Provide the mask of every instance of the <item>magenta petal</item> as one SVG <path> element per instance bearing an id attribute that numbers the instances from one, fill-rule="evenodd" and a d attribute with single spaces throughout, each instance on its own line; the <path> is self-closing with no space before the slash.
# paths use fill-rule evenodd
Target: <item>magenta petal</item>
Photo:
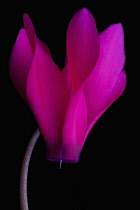
<path id="1" fill-rule="evenodd" d="M 67 32 L 67 52 L 68 64 L 70 69 L 72 80 L 72 87 L 74 92 L 76 91 L 85 80 L 90 73 L 94 67 L 98 58 L 99 54 L 99 37 L 96 26 L 95 21 L 92 15 L 88 10 L 84 8 L 77 12 L 73 17 L 69 24 Z"/>
<path id="2" fill-rule="evenodd" d="M 72 98 L 70 102 L 66 116 L 64 123 L 63 132 L 63 159 L 64 161 L 73 162 L 77 162 L 83 145 L 84 143 L 84 138 L 87 128 L 87 110 L 85 98 L 84 93 L 80 91 L 81 92 L 78 91 Z"/>
<path id="3" fill-rule="evenodd" d="M 126 81 L 125 72 L 121 72 L 124 65 L 125 59 L 124 47 L 123 30 L 121 24 L 114 24 L 116 25 L 112 25 L 107 29 L 100 35 L 100 54 L 99 59 L 94 69 L 94 70 L 90 76 L 87 80 L 84 91 L 85 93 L 86 100 L 88 112 L 88 126 L 92 127 L 97 120 L 106 109 L 121 95 L 124 90 L 126 85 Z"/>
<path id="4" fill-rule="evenodd" d="M 41 46 L 46 53 L 51 56 L 51 55 L 50 51 L 48 47 L 45 43 L 41 41 L 36 37 L 36 33 L 34 27 L 30 18 L 28 14 L 24 14 L 23 17 L 24 26 L 26 31 L 26 32 L 30 45 L 31 48 L 33 53 L 35 52 L 36 44 L 37 43 Z"/>
<path id="5" fill-rule="evenodd" d="M 29 40 L 29 42 L 33 53 L 35 51 L 36 43 L 36 35 L 34 27 L 30 18 L 28 14 L 24 14 L 23 17 L 24 26 Z"/>
<path id="6" fill-rule="evenodd" d="M 71 94 L 72 88 L 72 84 L 70 72 L 69 67 L 67 61 L 66 63 L 63 69 L 62 68 L 62 73 L 64 76 L 67 83 L 67 84 L 69 91 L 70 96 Z"/>
<path id="7" fill-rule="evenodd" d="M 26 82 L 29 71 L 33 57 L 33 55 L 31 49 L 26 33 L 25 29 L 21 29 L 18 35 L 14 46 L 11 54 L 10 61 L 10 75 L 13 83 L 16 88 L 25 100 L 27 101 L 26 96 Z"/>
<path id="8" fill-rule="evenodd" d="M 49 49 L 47 45 L 43 42 L 38 39 L 37 40 L 38 43 L 48 55 L 51 56 L 51 54 Z"/>
<path id="9" fill-rule="evenodd" d="M 36 37 L 35 31 L 32 23 L 28 15 L 25 14 L 23 19 L 25 28 L 21 30 L 16 41 L 11 57 L 10 62 L 10 72 L 12 80 L 15 86 L 27 102 L 31 108 L 34 115 L 39 125 L 41 131 L 44 137 L 47 144 L 48 152 L 48 159 L 57 159 L 62 158 L 62 137 L 63 123 L 66 109 L 69 99 L 69 93 L 66 81 L 63 74 L 59 70 L 52 60 L 50 54 L 48 47 Z"/>
<path id="10" fill-rule="evenodd" d="M 35 116 L 46 142 L 48 151 L 47 154 L 49 159 L 61 159 L 62 151 L 62 132 L 63 124 L 65 113 L 69 98 L 68 89 L 65 79 L 63 75 L 47 53 L 44 51 L 40 45 L 36 44 L 36 49 L 34 57 L 27 81 L 27 97 L 31 108 Z"/>
<path id="11" fill-rule="evenodd" d="M 35 30 L 29 17 L 27 14 L 24 14 L 24 22 L 26 30 L 24 29 L 22 29 L 20 30 L 18 35 L 14 46 L 10 57 L 10 66 L 9 64 L 10 70 L 10 75 L 13 83 L 16 88 L 20 94 L 24 99 L 27 103 L 26 90 L 26 82 L 30 69 L 32 62 L 35 49 L 36 45 L 36 41 L 50 56 L 50 52 L 47 46 L 43 42 L 36 38 Z M 32 38 L 33 36 L 33 40 Z M 31 47 L 32 45 L 32 49 Z"/>
<path id="12" fill-rule="evenodd" d="M 102 106 L 102 109 L 97 111 L 96 109 L 96 113 L 93 118 L 93 119 L 88 126 L 88 128 L 84 139 L 85 141 L 90 131 L 96 122 L 104 112 L 108 109 L 111 104 L 121 96 L 125 89 L 126 85 L 126 75 L 125 71 L 121 71 L 119 75 L 117 80 L 116 83 L 112 89 L 112 90 L 109 95 L 104 102 Z"/>

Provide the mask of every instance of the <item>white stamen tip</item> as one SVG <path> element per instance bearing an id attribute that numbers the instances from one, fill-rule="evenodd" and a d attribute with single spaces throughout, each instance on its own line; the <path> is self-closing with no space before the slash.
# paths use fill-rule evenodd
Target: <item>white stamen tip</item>
<path id="1" fill-rule="evenodd" d="M 62 158 L 60 161 L 60 168 L 58 169 L 61 169 L 62 163 Z"/>

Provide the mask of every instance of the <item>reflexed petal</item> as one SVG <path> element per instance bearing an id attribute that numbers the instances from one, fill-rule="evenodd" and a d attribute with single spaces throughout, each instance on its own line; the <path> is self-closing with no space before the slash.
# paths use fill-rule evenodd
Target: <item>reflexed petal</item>
<path id="1" fill-rule="evenodd" d="M 99 55 L 99 37 L 96 26 L 95 21 L 92 15 L 88 10 L 84 8 L 77 12 L 73 17 L 68 27 L 67 36 L 67 52 L 68 64 L 70 69 L 72 80 L 72 87 L 74 92 L 76 91 L 85 80 L 92 70 L 95 65 Z"/>
<path id="2" fill-rule="evenodd" d="M 116 25 L 112 25 L 107 29 L 100 35 L 100 56 L 96 66 L 94 70 L 87 80 L 84 91 L 87 105 L 88 113 L 88 126 L 89 126 L 93 125 L 105 110 L 121 95 L 124 90 L 126 85 L 126 81 L 125 72 L 121 72 L 124 65 L 125 60 L 124 45 L 123 34 L 123 30 L 121 24 L 114 24 Z"/>
<path id="3" fill-rule="evenodd" d="M 84 143 L 84 138 L 87 128 L 87 109 L 86 104 L 85 97 L 83 92 L 77 92 L 72 98 L 69 105 L 66 117 L 64 122 L 63 135 L 63 154 L 62 156 L 64 161 L 73 162 L 77 162 L 83 145 Z"/>

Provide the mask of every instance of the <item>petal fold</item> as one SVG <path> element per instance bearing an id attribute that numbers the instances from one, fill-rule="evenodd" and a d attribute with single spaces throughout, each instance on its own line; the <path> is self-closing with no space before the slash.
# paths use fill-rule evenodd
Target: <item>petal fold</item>
<path id="1" fill-rule="evenodd" d="M 87 109 L 86 102 L 84 94 L 84 92 L 78 91 L 72 98 L 69 105 L 64 123 L 63 132 L 63 154 L 62 156 L 64 161 L 73 162 L 77 162 L 83 145 L 84 143 L 84 138 L 87 128 Z"/>

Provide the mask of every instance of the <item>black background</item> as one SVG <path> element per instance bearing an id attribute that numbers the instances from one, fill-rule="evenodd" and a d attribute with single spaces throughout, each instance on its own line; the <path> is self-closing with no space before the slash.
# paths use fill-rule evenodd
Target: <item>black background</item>
<path id="1" fill-rule="evenodd" d="M 33 152 L 29 171 L 28 188 L 28 197 L 30 210 L 59 209 L 83 210 L 98 209 L 102 206 L 106 209 L 124 206 L 126 201 L 125 195 L 128 187 L 127 182 L 127 176 L 128 154 L 127 150 L 128 140 L 128 85 L 124 93 L 102 116 L 95 125 L 89 135 L 83 149 L 78 164 L 62 164 L 62 170 L 59 169 L 59 164 L 54 162 L 50 162 L 46 160 L 46 147 L 42 137 L 40 137 Z M 127 59 L 128 33 L 128 22 L 127 9 L 126 5 L 118 1 L 88 1 L 57 1 L 32 2 L 28 2 L 4 3 L 1 9 L 0 19 L 1 23 L 0 66 L 0 89 L 1 99 L 0 103 L 1 107 L 0 111 L 1 117 L 1 145 L 2 163 L 4 167 L 3 171 L 4 179 L 1 180 L 4 183 L 3 196 L 7 198 L 3 209 L 10 209 L 19 210 L 19 179 L 21 166 L 24 154 L 30 138 L 38 126 L 30 110 L 16 91 L 11 82 L 8 71 L 8 64 L 11 51 L 19 30 L 23 26 L 22 17 L 23 13 L 28 13 L 33 21 L 36 30 L 37 36 L 49 46 L 53 58 L 60 68 L 63 68 L 65 57 L 65 40 L 68 23 L 75 12 L 83 7 L 87 7 L 95 17 L 99 33 L 101 32 L 111 24 L 121 22 L 124 28 L 125 36 L 125 41 L 126 57 Z M 128 76 L 128 60 L 126 60 L 125 68 Z"/>

